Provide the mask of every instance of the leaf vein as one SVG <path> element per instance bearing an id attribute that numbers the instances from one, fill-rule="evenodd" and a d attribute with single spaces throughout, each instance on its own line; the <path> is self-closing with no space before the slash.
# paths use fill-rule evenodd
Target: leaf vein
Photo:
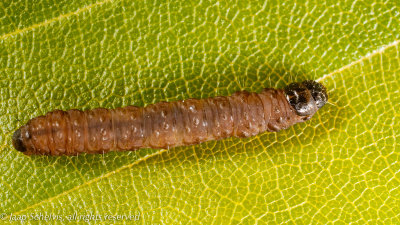
<path id="1" fill-rule="evenodd" d="M 68 194 L 72 192 L 90 184 L 108 177 L 125 169 L 127 169 L 144 161 L 155 156 L 160 155 L 165 152 L 167 152 L 167 150 L 165 149 L 161 149 L 161 150 L 154 153 L 146 156 L 132 163 L 123 166 L 117 169 L 112 171 L 93 179 L 87 181 L 75 187 L 60 193 L 52 197 L 43 200 L 39 202 L 25 208 L 17 212 L 11 214 L 13 215 L 17 215 L 22 213 L 30 209 L 43 204 L 47 202 L 51 202 L 53 200 Z M 2 219 L 7 220 L 9 216 Z"/>
<path id="2" fill-rule="evenodd" d="M 365 60 L 370 58 L 383 52 L 387 49 L 394 46 L 398 45 L 400 42 L 400 40 L 396 40 L 396 41 L 390 43 L 386 45 L 381 46 L 380 48 L 362 57 L 357 60 L 350 63 L 336 70 L 317 79 L 318 82 L 322 81 L 351 67 L 352 66 L 357 64 Z"/>
<path id="3" fill-rule="evenodd" d="M 104 0 L 86 6 L 75 11 L 74 11 L 64 14 L 58 16 L 44 21 L 43 22 L 31 25 L 31 26 L 20 29 L 16 29 L 15 31 L 0 36 L 0 40 L 3 40 L 13 36 L 33 30 L 39 27 L 45 26 L 54 22 L 59 21 L 63 19 L 68 18 L 74 15 L 77 15 L 81 13 L 89 10 L 94 7 L 105 4 L 105 3 L 113 1 L 111 0 Z"/>

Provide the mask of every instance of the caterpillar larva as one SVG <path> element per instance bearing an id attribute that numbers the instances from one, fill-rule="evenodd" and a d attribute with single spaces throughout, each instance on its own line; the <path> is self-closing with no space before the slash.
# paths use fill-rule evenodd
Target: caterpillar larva
<path id="1" fill-rule="evenodd" d="M 123 108 L 109 109 L 100 108 L 86 111 L 74 110 L 65 111 L 57 110 L 32 119 L 13 134 L 13 144 L 16 149 L 28 155 L 34 154 L 43 155 L 76 155 L 82 153 L 103 153 L 113 150 L 121 151 L 128 150 L 133 150 L 146 147 L 155 148 L 164 148 L 196 144 L 211 140 L 216 140 L 233 136 L 238 137 L 249 137 L 265 131 L 279 131 L 300 122 L 310 119 L 326 102 L 328 97 L 325 87 L 318 82 L 309 80 L 301 83 L 292 83 L 282 90 L 268 88 L 259 93 L 250 93 L 246 91 L 239 91 L 228 97 L 218 97 L 203 99 L 190 99 L 172 102 L 161 102 L 143 107 L 128 106 Z"/>

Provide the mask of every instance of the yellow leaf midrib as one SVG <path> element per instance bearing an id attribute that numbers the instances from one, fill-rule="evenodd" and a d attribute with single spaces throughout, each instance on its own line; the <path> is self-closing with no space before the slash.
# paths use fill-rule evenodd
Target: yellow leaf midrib
<path id="1" fill-rule="evenodd" d="M 17 215 L 22 213 L 30 209 L 43 204 L 47 202 L 51 202 L 51 201 L 81 188 L 90 184 L 108 177 L 121 171 L 125 169 L 127 169 L 144 161 L 155 156 L 160 155 L 163 153 L 169 151 L 166 149 L 160 149 L 162 150 L 156 152 L 152 154 L 146 155 L 147 156 L 141 158 L 134 162 L 123 166 L 119 168 L 104 174 L 98 177 L 88 180 L 85 182 L 75 187 L 68 190 L 66 190 L 52 197 L 43 200 L 39 202 L 25 208 L 17 212 L 13 212 L 12 215 Z M 9 216 L 3 218 L 3 220 L 8 220 Z"/>
<path id="2" fill-rule="evenodd" d="M 370 58 L 383 52 L 387 49 L 391 47 L 395 46 L 399 44 L 400 40 L 396 40 L 392 42 L 379 48 L 355 61 L 352 62 L 343 67 L 340 68 L 328 74 L 324 75 L 320 78 L 319 77 L 316 81 L 320 82 L 324 80 L 349 68 L 365 60 Z"/>

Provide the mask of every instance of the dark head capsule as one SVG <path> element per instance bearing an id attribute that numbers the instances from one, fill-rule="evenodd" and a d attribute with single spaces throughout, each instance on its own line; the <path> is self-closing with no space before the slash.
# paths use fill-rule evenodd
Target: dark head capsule
<path id="1" fill-rule="evenodd" d="M 328 94 L 327 96 L 326 88 L 321 84 L 312 80 L 308 80 L 301 83 L 293 83 L 287 86 L 285 90 L 286 97 L 290 104 L 299 116 L 308 116 L 312 115 L 320 108 L 325 105 L 328 99 Z"/>

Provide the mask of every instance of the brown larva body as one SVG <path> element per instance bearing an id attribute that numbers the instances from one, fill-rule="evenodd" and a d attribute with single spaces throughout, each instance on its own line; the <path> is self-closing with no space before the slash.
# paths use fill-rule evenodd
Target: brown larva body
<path id="1" fill-rule="evenodd" d="M 233 136 L 238 137 L 249 137 L 265 131 L 279 131 L 299 122 L 307 121 L 326 101 L 327 97 L 325 89 L 318 83 L 312 81 L 290 84 L 285 90 L 265 89 L 260 93 L 251 93 L 244 91 L 239 91 L 228 97 L 217 97 L 205 99 L 193 99 L 171 102 L 161 102 L 143 107 L 128 106 L 123 108 L 109 109 L 100 108 L 86 111 L 74 110 L 63 111 L 57 110 L 35 118 L 30 121 L 15 132 L 13 138 L 13 144 L 16 149 L 26 154 L 57 155 L 76 155 L 82 153 L 105 153 L 112 150 L 123 151 L 148 147 L 153 148 L 165 148 L 197 144 L 207 141 L 221 139 Z M 322 92 L 324 99 L 317 98 Z"/>

